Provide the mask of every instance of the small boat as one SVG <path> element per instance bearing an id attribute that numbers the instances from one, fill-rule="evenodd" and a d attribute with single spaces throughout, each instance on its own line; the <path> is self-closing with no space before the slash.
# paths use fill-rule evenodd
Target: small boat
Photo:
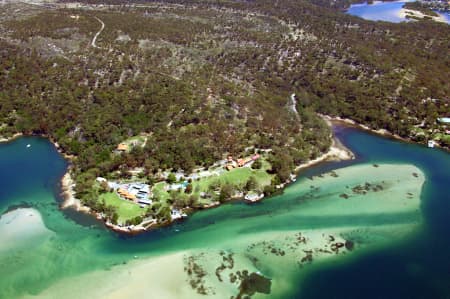
<path id="1" fill-rule="evenodd" d="M 28 143 L 26 147 L 28 148 L 31 147 L 30 143 L 29 145 Z"/>

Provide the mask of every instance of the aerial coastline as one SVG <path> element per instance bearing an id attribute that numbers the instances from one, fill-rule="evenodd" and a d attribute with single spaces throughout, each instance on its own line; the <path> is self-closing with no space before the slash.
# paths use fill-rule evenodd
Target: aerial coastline
<path id="1" fill-rule="evenodd" d="M 94 211 L 88 206 L 84 205 L 80 200 L 76 198 L 75 183 L 71 174 L 72 168 L 70 164 L 74 156 L 65 154 L 61 149 L 56 142 L 52 141 L 58 151 L 69 162 L 69 166 L 60 181 L 62 201 L 60 205 L 61 209 L 73 209 L 81 213 L 89 214 L 98 219 L 103 221 L 107 227 L 117 232 L 135 234 L 151 229 L 169 225 L 179 219 L 167 219 L 163 221 L 147 220 L 135 225 L 120 225 L 114 224 L 106 219 L 104 214 Z M 295 167 L 294 173 L 291 174 L 290 179 L 277 185 L 278 192 L 282 191 L 288 184 L 295 181 L 296 173 L 307 168 L 326 161 L 338 161 L 354 159 L 354 154 L 334 137 L 332 137 L 332 144 L 327 152 L 314 159 L 305 162 Z M 392 133 L 383 129 L 375 130 L 363 124 L 360 124 L 350 119 L 346 119 L 338 117 L 333 117 L 326 115 L 320 115 L 329 126 L 336 125 L 340 125 L 356 127 L 379 135 L 404 141 L 415 143 L 413 141 Z M 220 206 L 220 202 L 217 201 L 210 204 L 206 204 L 199 208 L 186 207 L 180 211 L 188 215 L 195 211 L 199 210 L 212 208 Z M 9 138 L 3 138 L 1 142 L 7 142 L 12 141 L 24 135 L 19 133 Z M 240 194 L 230 196 L 229 200 L 243 200 L 244 196 Z M 265 197 L 262 196 L 252 201 L 255 202 L 261 200 Z"/>
<path id="2" fill-rule="evenodd" d="M 134 298 L 189 299 L 309 299 L 450 298 L 448 266 L 450 247 L 450 204 L 447 185 L 450 180 L 450 58 L 448 50 L 450 16 L 448 0 L 366 0 L 299 0 L 210 1 L 164 0 L 146 1 L 104 0 L 3 0 L 0 5 L 0 266 L 0 299 L 111 299 Z"/>
<path id="3" fill-rule="evenodd" d="M 200 248 L 184 248 L 177 250 L 169 250 L 165 253 L 154 256 L 136 256 L 131 262 L 115 265 L 107 270 L 101 269 L 74 277 L 62 280 L 40 293 L 37 298 L 51 297 L 68 291 L 76 298 L 76 290 L 82 284 L 91 298 L 118 298 L 138 296 L 149 293 L 168 298 L 223 298 L 225 294 L 229 297 L 239 292 L 245 293 L 244 283 L 250 274 L 254 279 L 266 281 L 265 288 L 258 288 L 254 298 L 262 298 L 266 295 L 277 296 L 287 293 L 285 282 L 290 281 L 295 274 L 310 269 L 317 263 L 353 255 L 353 253 L 385 246 L 396 240 L 409 236 L 416 231 L 421 222 L 420 209 L 420 190 L 426 178 L 419 168 L 411 165 L 387 164 L 363 164 L 339 169 L 311 178 L 303 179 L 297 184 L 288 188 L 286 199 L 293 195 L 304 200 L 300 205 L 294 201 L 290 210 L 286 209 L 278 216 L 288 220 L 293 215 L 297 217 L 341 218 L 345 225 L 336 224 L 332 221 L 322 228 L 317 228 L 300 225 L 287 230 L 264 227 L 261 232 L 234 233 L 234 229 L 240 232 L 242 223 L 236 219 L 224 219 L 222 234 L 226 236 L 210 245 L 207 250 Z M 214 233 L 215 227 L 210 225 L 198 232 L 194 231 L 173 236 L 168 242 L 172 244 L 191 238 L 196 234 L 209 235 Z M 374 224 L 370 218 L 384 214 L 384 219 Z M 370 224 L 351 221 L 359 217 L 367 218 Z M 321 194 L 329 194 L 330 187 L 335 193 L 331 196 L 322 197 Z M 149 286 L 143 282 L 149 279 L 157 283 Z M 398 215 L 409 215 L 405 219 Z M 250 217 L 248 225 L 253 226 Z M 245 217 L 240 221 L 248 221 Z M 174 283 L 176 287 L 170 288 Z M 126 280 L 126 284 L 120 282 Z"/>
<path id="4" fill-rule="evenodd" d="M 48 298 L 67 293 L 76 298 L 80 288 L 92 298 L 119 298 L 152 294 L 159 295 L 165 298 L 228 298 L 246 290 L 244 286 L 248 278 L 260 280 L 264 288 L 256 284 L 258 292 L 250 298 L 263 298 L 267 296 L 290 297 L 289 288 L 299 275 L 307 275 L 326 261 L 344 263 L 365 253 L 391 247 L 398 241 L 416 234 L 421 223 L 420 198 L 425 176 L 420 166 L 380 163 L 370 161 L 317 174 L 301 176 L 296 183 L 289 186 L 280 197 L 265 201 L 257 205 L 231 205 L 199 213 L 188 221 L 173 228 L 168 227 L 163 230 L 169 236 L 160 242 L 150 243 L 148 248 L 153 248 L 157 252 L 137 246 L 127 238 L 115 238 L 124 242 L 121 250 L 129 250 L 127 257 L 120 255 L 103 266 L 53 280 L 42 289 L 26 294 L 20 298 Z M 92 234 L 92 242 L 68 247 L 58 241 L 58 235 L 39 234 L 45 242 L 41 248 L 53 247 L 51 239 L 55 239 L 56 255 L 63 254 L 68 262 L 75 261 L 71 256 L 76 254 L 97 259 L 97 246 L 107 248 L 108 258 L 116 255 L 110 240 L 105 245 L 102 238 L 112 235 L 75 225 L 81 232 L 73 237 L 78 243 L 81 235 L 86 239 Z M 46 210 L 39 210 L 48 225 Z M 20 248 L 24 248 L 35 237 L 31 236 Z M 150 280 L 155 283 L 148 287 L 145 282 Z M 30 139 L 31 149 L 38 150 Z M 18 141 L 20 148 L 28 143 Z M 422 147 L 406 146 L 421 151 Z M 305 222 L 300 219 L 321 219 Z M 383 140 L 370 135 L 369 139 Z M 434 153 L 425 149 L 424 153 Z M 177 288 L 169 287 L 175 283 Z"/>
<path id="5" fill-rule="evenodd" d="M 75 183 L 71 175 L 72 166 L 69 164 L 67 171 L 63 176 L 60 181 L 62 201 L 60 205 L 61 209 L 73 209 L 81 213 L 89 214 L 98 219 L 103 221 L 107 227 L 115 231 L 123 233 L 132 234 L 143 232 L 147 230 L 169 225 L 179 219 L 167 219 L 163 221 L 146 220 L 136 225 L 118 225 L 112 223 L 105 218 L 104 214 L 94 211 L 88 206 L 84 205 L 80 200 L 76 198 L 74 187 Z M 290 183 L 295 181 L 296 173 L 307 168 L 326 161 L 338 161 L 354 159 L 355 155 L 333 136 L 331 145 L 328 151 L 316 158 L 303 163 L 295 167 L 295 172 L 291 175 L 289 180 L 278 185 L 277 188 L 280 192 Z M 391 133 L 384 129 L 375 130 L 365 125 L 357 123 L 350 119 L 345 119 L 338 117 L 333 117 L 325 115 L 321 115 L 328 125 L 340 125 L 356 127 L 379 135 L 409 142 L 415 142 Z M 217 201 L 210 204 L 197 208 L 188 207 L 180 211 L 188 215 L 195 211 L 199 210 L 212 208 L 220 206 L 220 202 Z M 58 150 L 69 163 L 74 157 L 63 153 L 56 142 L 52 142 Z M 228 200 L 244 200 L 244 195 L 233 195 Z M 4 142 L 11 141 L 23 135 L 17 134 L 8 139 L 4 139 Z M 263 200 L 263 196 L 253 201 Z"/>

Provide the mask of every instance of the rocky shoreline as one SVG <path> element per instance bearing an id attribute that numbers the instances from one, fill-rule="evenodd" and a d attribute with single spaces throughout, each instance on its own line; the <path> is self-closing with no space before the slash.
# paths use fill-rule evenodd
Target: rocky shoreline
<path id="1" fill-rule="evenodd" d="M 12 136 L 10 137 L 4 137 L 0 136 L 0 143 L 5 143 L 10 142 L 24 135 L 21 133 L 17 133 Z"/>

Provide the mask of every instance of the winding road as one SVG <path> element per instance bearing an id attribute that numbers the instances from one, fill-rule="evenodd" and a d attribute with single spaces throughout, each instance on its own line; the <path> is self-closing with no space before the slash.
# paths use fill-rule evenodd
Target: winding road
<path id="1" fill-rule="evenodd" d="M 289 106 L 290 110 L 295 114 L 298 119 L 299 117 L 299 115 L 296 107 L 297 103 L 296 96 L 294 92 L 290 97 L 291 103 Z"/>
<path id="2" fill-rule="evenodd" d="M 105 25 L 103 21 L 97 17 L 93 17 L 102 24 L 100 29 L 95 35 L 92 40 L 91 45 L 92 47 L 97 48 L 101 48 L 96 45 L 96 41 L 98 37 L 104 29 L 105 27 Z"/>

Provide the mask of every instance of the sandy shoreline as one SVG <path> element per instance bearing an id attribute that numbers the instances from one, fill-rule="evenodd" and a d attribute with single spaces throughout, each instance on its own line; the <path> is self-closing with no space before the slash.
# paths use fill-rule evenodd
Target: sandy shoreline
<path id="1" fill-rule="evenodd" d="M 322 115 L 323 118 L 331 124 L 336 124 L 353 127 L 357 128 L 379 135 L 399 140 L 406 142 L 411 142 L 416 143 L 418 142 L 414 142 L 407 138 L 402 137 L 396 134 L 394 134 L 385 129 L 380 129 L 376 130 L 371 128 L 367 126 L 356 122 L 356 121 L 346 118 L 327 116 L 329 115 Z"/>
<path id="2" fill-rule="evenodd" d="M 351 160 L 355 158 L 355 155 L 338 140 L 333 137 L 333 142 L 329 150 L 325 153 L 315 159 L 311 160 L 307 162 L 303 163 L 295 168 L 295 172 L 315 165 L 316 164 L 326 161 L 336 161 Z"/>
<path id="3" fill-rule="evenodd" d="M 398 13 L 398 17 L 408 20 L 415 20 L 414 18 L 424 19 L 424 17 L 428 17 L 432 19 L 431 20 L 438 22 L 445 23 L 447 23 L 445 18 L 441 15 L 435 16 L 429 16 L 422 13 L 422 12 L 410 9 L 408 9 L 402 8 Z M 407 18 L 407 16 L 411 17 L 415 17 L 413 18 Z"/>

